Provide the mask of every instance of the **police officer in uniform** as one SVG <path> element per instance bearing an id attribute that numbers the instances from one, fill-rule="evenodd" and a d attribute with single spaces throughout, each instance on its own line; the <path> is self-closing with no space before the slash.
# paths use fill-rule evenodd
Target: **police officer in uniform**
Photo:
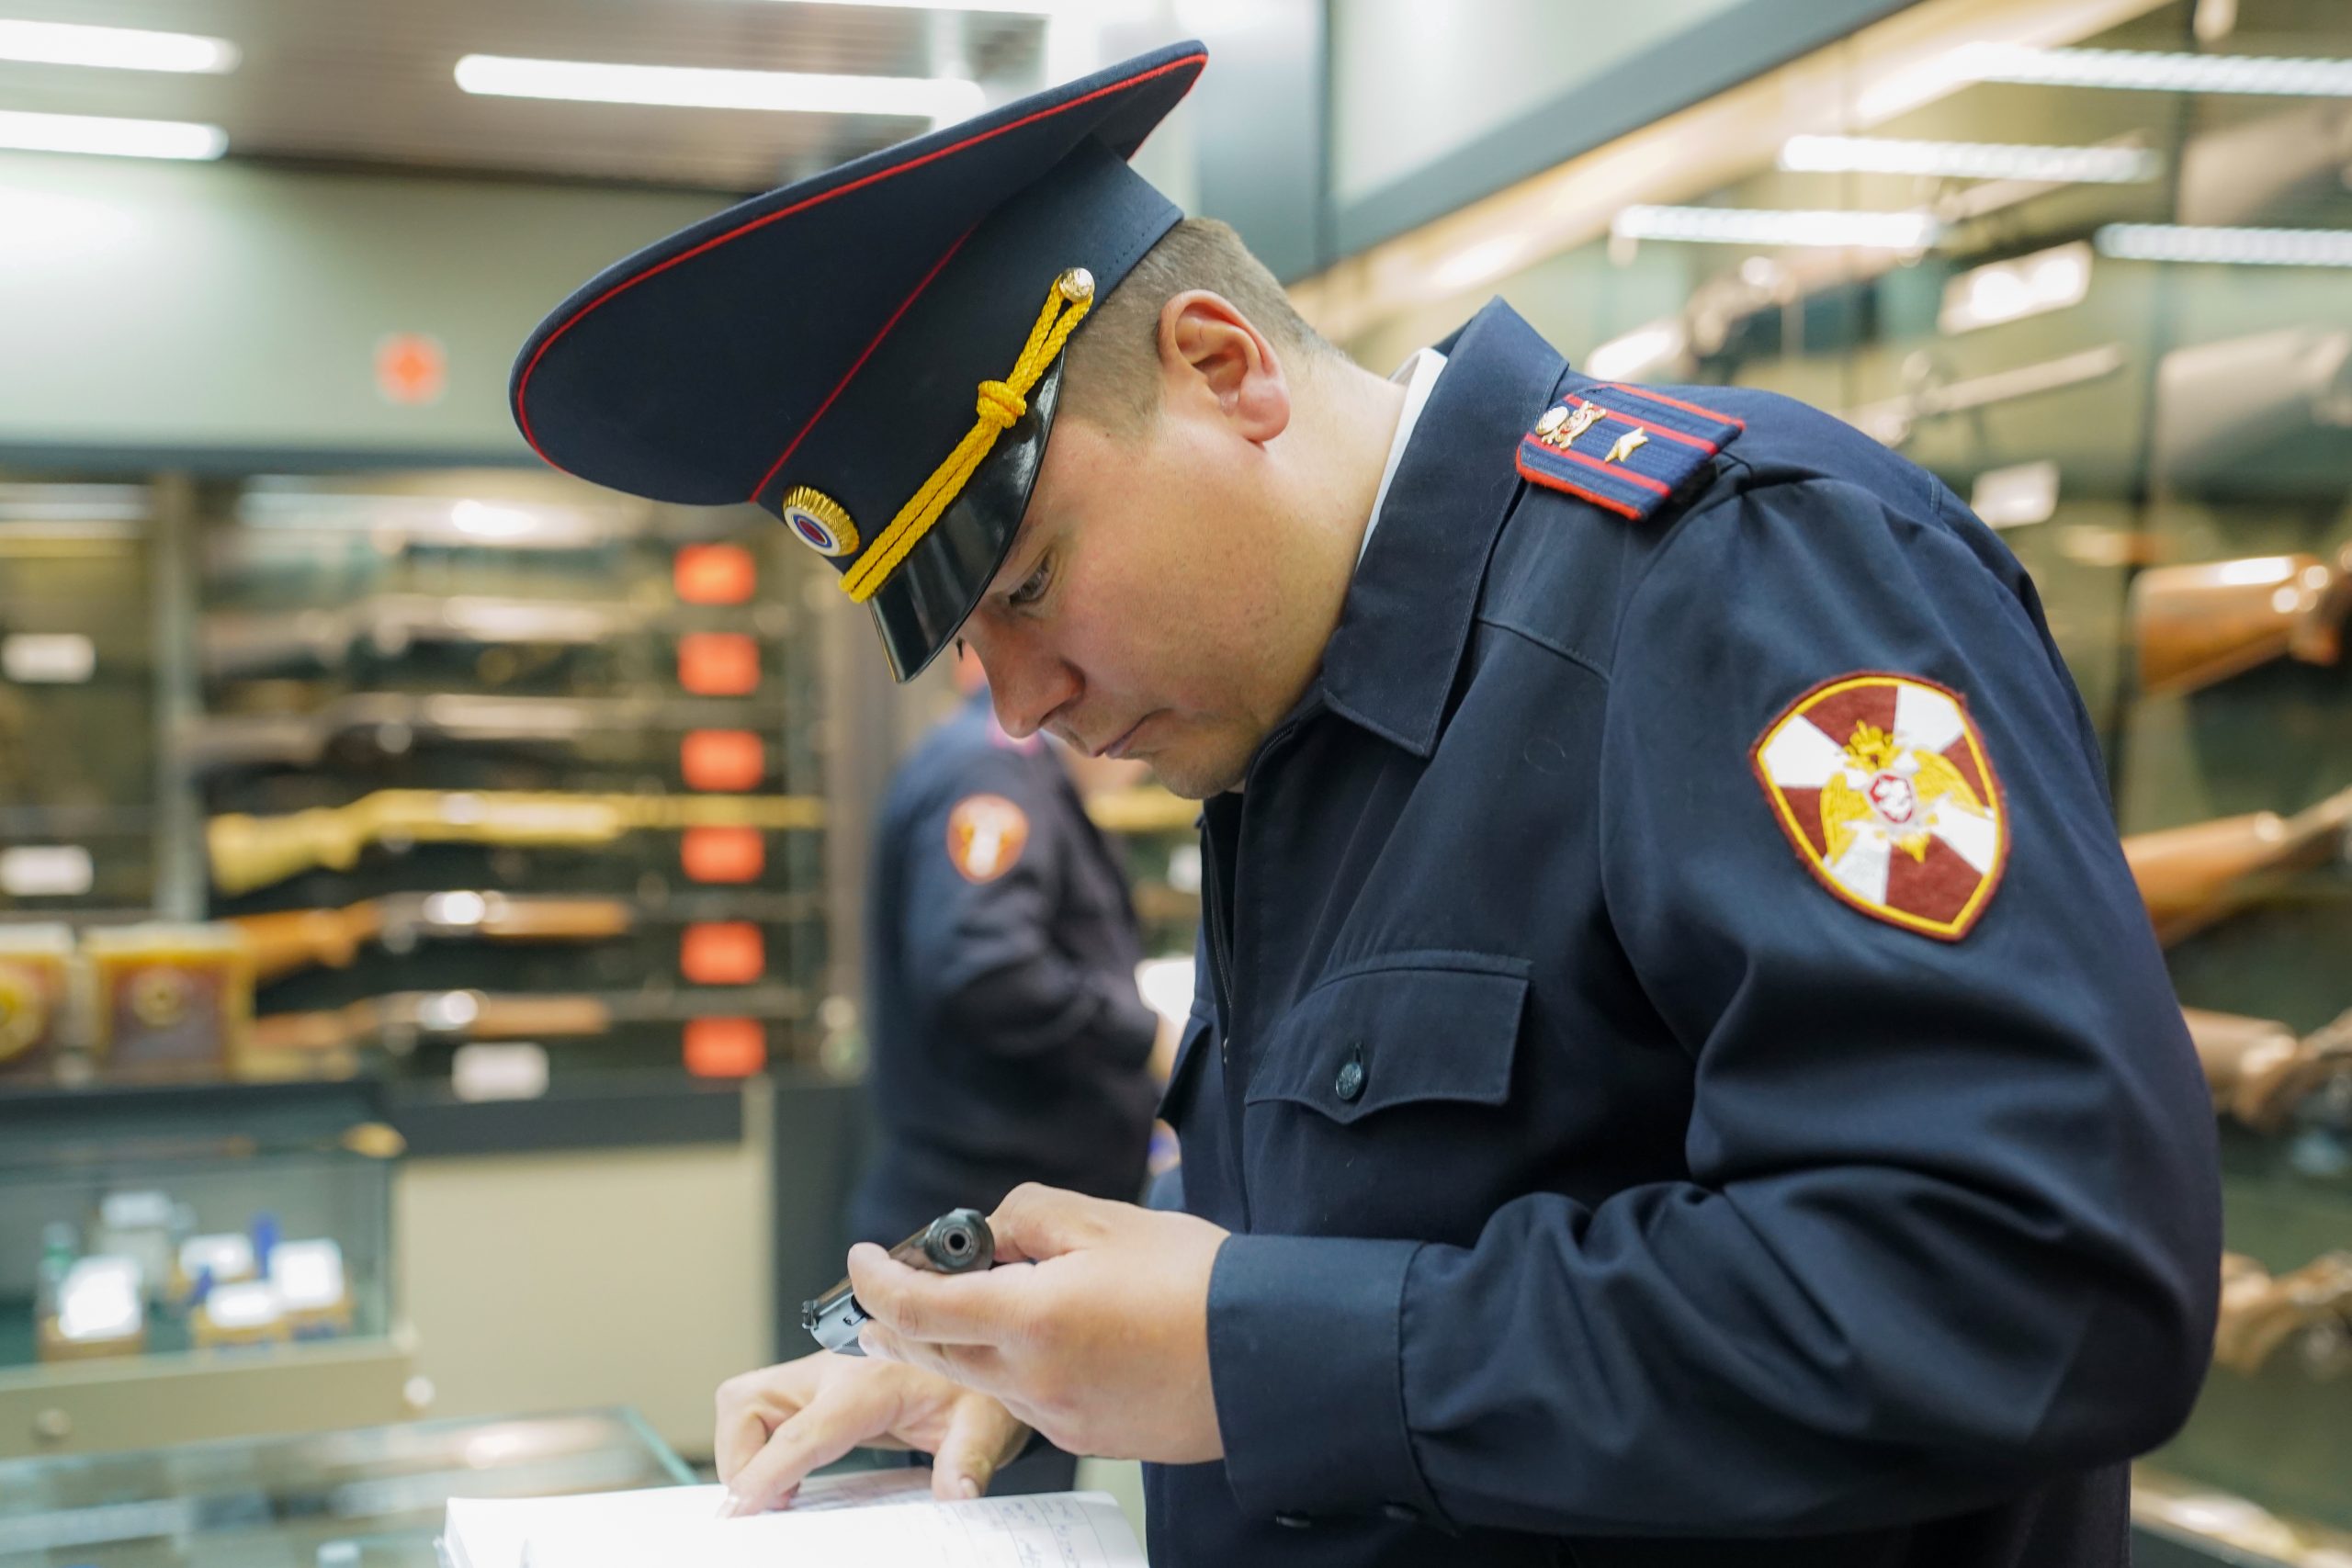
<path id="1" fill-rule="evenodd" d="M 1596 382 L 1498 303 L 1387 381 L 1316 341 L 1229 237 L 1185 220 L 1122 161 L 1204 62 L 1180 45 L 774 193 L 625 261 L 544 322 L 516 367 L 516 415 L 552 462 L 670 500 L 755 498 L 838 561 L 902 675 L 961 634 L 984 659 L 1003 728 L 1149 760 L 1170 786 L 1205 800 L 1203 985 L 1163 1112 L 1182 1139 L 1186 1213 L 1021 1187 L 994 1211 L 1000 1268 L 945 1277 L 853 1250 L 867 1358 L 811 1357 L 733 1380 L 719 1395 L 718 1464 L 741 1509 L 776 1506 L 810 1468 L 873 1437 L 933 1451 L 936 1492 L 970 1495 L 1033 1429 L 1073 1450 L 1144 1458 L 1156 1563 L 2072 1566 L 2126 1557 L 2126 1461 L 2175 1429 L 2202 1378 L 2217 1296 L 2218 1190 L 2210 1102 L 2114 832 L 2091 728 L 2018 563 L 1942 484 L 1838 422 L 1773 395 Z"/>
<path id="2" fill-rule="evenodd" d="M 1110 1199 L 1131 1200 L 1141 1190 L 1156 1089 L 1148 1071 L 1160 1021 L 1136 991 L 1141 941 L 1117 853 L 1088 818 L 1070 771 L 1041 734 L 1014 740 L 998 725 L 972 659 L 962 708 L 921 741 L 895 775 L 878 821 L 869 911 L 871 1068 L 882 1140 L 852 1205 L 852 1234 L 888 1246 L 955 1206 L 991 1208 L 1024 1179 Z"/>

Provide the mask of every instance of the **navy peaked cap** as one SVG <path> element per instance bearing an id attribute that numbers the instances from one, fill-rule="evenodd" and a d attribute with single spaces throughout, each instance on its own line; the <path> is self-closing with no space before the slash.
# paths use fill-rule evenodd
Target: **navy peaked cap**
<path id="1" fill-rule="evenodd" d="M 1113 289 L 1182 214 L 1125 162 L 1196 79 L 1206 51 L 1192 42 L 1165 48 L 756 197 L 672 235 L 604 271 L 548 316 L 521 348 L 511 377 L 510 403 L 525 438 L 549 464 L 593 481 L 652 499 L 701 505 L 752 502 L 776 515 L 842 570 L 843 589 L 870 607 L 895 674 L 907 680 L 950 641 L 1003 561 L 1037 476 L 1059 390 L 1062 348 L 1094 300 Z"/>

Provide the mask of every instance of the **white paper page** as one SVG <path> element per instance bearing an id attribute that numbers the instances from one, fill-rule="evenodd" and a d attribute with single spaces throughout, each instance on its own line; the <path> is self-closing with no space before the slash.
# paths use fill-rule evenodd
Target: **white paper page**
<path id="1" fill-rule="evenodd" d="M 673 1487 L 536 1498 L 451 1499 L 444 1526 L 447 1554 L 456 1568 L 522 1568 L 526 1542 L 539 1533 L 588 1534 L 606 1530 L 655 1533 L 713 1523 L 726 1493 L 720 1485 Z M 929 1499 L 930 1470 L 910 1467 L 818 1476 L 804 1483 L 793 1506 L 794 1512 L 815 1512 Z"/>
<path id="2" fill-rule="evenodd" d="M 665 1530 L 581 1531 L 569 1528 L 531 1535 L 526 1568 L 1145 1568 L 1145 1558 L 1116 1503 L 1105 1494 L 1086 1493 L 809 1512 L 796 1510 Z"/>

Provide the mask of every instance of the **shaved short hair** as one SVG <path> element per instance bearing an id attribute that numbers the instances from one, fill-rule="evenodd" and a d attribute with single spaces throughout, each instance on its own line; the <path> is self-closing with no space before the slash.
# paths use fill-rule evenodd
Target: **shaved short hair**
<path id="1" fill-rule="evenodd" d="M 1109 295 L 1098 301 L 1066 349 L 1069 363 L 1062 395 L 1065 411 L 1120 435 L 1140 434 L 1158 415 L 1161 374 L 1157 336 L 1160 315 L 1169 300 L 1188 290 L 1204 289 L 1225 297 L 1278 349 L 1292 351 L 1300 365 L 1340 354 L 1298 314 L 1274 276 L 1250 253 L 1231 226 L 1213 220 L 1187 218 L 1163 235 Z"/>

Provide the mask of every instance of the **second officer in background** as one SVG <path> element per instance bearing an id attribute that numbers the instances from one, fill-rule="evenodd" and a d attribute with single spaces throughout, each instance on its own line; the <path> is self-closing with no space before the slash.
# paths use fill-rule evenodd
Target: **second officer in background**
<path id="1" fill-rule="evenodd" d="M 851 1206 L 853 1236 L 889 1245 L 950 1208 L 992 1209 L 1015 1185 L 1033 1180 L 1125 1201 L 1141 1192 L 1156 1089 L 1150 1067 L 1165 1027 L 1136 989 L 1142 943 L 1118 852 L 1087 817 L 1073 766 L 1095 765 L 1036 737 L 1014 741 L 996 723 L 977 660 L 967 656 L 956 670 L 965 705 L 920 743 L 894 777 L 877 823 L 868 927 L 872 1088 L 882 1136 Z"/>

